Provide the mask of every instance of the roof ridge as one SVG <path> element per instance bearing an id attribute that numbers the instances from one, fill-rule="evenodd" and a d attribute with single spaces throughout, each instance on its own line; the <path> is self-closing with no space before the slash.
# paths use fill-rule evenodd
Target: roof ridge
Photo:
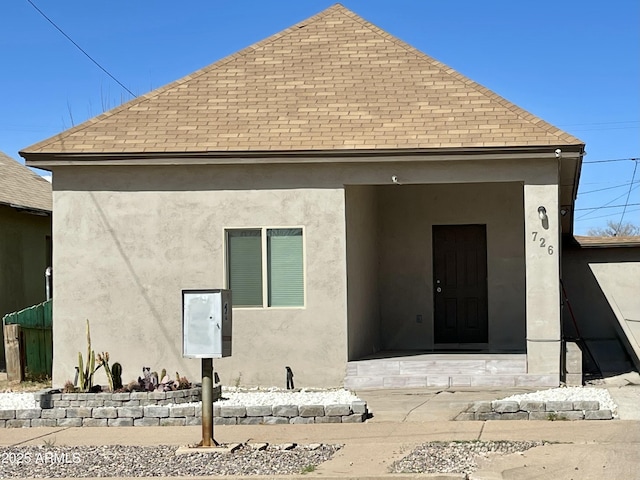
<path id="1" fill-rule="evenodd" d="M 513 113 L 521 119 L 534 124 L 542 129 L 546 132 L 555 136 L 560 140 L 570 141 L 574 141 L 579 144 L 584 144 L 584 142 L 572 135 L 547 122 L 541 118 L 527 111 L 481 84 L 460 73 L 448 65 L 417 49 L 408 43 L 378 27 L 357 14 L 343 7 L 343 13 L 372 31 L 419 58 L 419 59 L 426 60 L 444 73 L 461 81 L 474 90 L 495 101 Z"/>
<path id="2" fill-rule="evenodd" d="M 306 24 L 320 19 L 336 10 L 342 10 L 353 13 L 337 2 L 330 7 L 289 27 L 209 64 L 189 74 L 126 102 L 95 117 L 91 118 L 72 128 L 64 131 L 21 150 L 25 152 L 37 150 L 57 141 L 63 136 L 67 137 L 83 130 L 122 111 L 157 97 L 172 89 L 221 67 L 239 57 L 243 56 L 271 43 L 299 29 L 301 24 Z"/>

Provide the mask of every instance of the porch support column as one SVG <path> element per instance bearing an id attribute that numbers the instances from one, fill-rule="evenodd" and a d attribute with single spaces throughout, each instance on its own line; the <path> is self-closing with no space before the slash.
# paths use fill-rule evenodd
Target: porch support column
<path id="1" fill-rule="evenodd" d="M 534 185 L 524 184 L 525 245 L 526 271 L 526 324 L 527 346 L 527 370 L 529 374 L 550 376 L 543 382 L 558 385 L 560 380 L 561 331 L 560 304 L 560 282 L 559 259 L 560 252 L 559 203 L 559 192 L 558 185 Z"/>

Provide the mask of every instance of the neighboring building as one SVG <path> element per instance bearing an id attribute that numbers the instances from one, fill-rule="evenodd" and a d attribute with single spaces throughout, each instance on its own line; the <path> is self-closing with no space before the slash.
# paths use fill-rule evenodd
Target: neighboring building
<path id="1" fill-rule="evenodd" d="M 612 376 L 640 369 L 640 273 L 640 237 L 596 237 L 576 236 L 574 242 L 567 242 L 563 252 L 562 271 L 568 306 L 563 311 L 563 332 L 567 339 L 575 338 L 581 340 L 585 367 L 585 377 Z"/>
<path id="2" fill-rule="evenodd" d="M 137 377 L 142 366 L 200 376 L 200 362 L 181 358 L 181 289 L 231 287 L 234 301 L 233 356 L 215 362 L 222 381 L 227 384 L 284 385 L 286 365 L 294 370 L 297 386 L 516 385 L 559 385 L 561 371 L 560 259 L 563 235 L 572 236 L 573 209 L 584 144 L 358 17 L 338 4 L 301 23 L 173 83 L 20 152 L 29 165 L 54 171 L 54 384 L 73 378 L 78 351 L 84 348 L 84 321 L 91 320 L 93 346 L 123 364 L 125 380 Z"/>
<path id="3" fill-rule="evenodd" d="M 6 314 L 37 304 L 45 300 L 45 270 L 51 263 L 51 225 L 52 193 L 51 184 L 15 160 L 0 152 L 0 319 Z M 0 369 L 5 369 L 4 342 L 0 340 Z"/>

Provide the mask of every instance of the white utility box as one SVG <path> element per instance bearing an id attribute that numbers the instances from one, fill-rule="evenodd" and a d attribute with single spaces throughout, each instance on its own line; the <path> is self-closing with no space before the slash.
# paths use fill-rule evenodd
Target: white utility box
<path id="1" fill-rule="evenodd" d="M 205 289 L 201 290 L 182 290 L 183 316 L 183 357 L 192 358 L 219 358 L 231 356 L 232 348 L 232 305 L 231 290 L 217 289 Z"/>

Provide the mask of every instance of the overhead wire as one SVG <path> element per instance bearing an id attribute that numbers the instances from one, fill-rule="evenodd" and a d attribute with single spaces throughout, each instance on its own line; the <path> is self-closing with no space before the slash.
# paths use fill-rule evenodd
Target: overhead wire
<path id="1" fill-rule="evenodd" d="M 620 231 L 622 224 L 626 211 L 628 205 L 634 205 L 628 203 L 629 201 L 630 196 L 631 192 L 633 189 L 631 185 L 630 184 L 629 192 L 628 190 L 627 197 L 623 211 L 621 215 L 620 222 L 619 222 L 617 231 Z M 636 173 L 638 165 L 638 160 L 635 160 L 635 164 L 632 176 L 631 183 L 632 185 L 634 182 Z"/>
<path id="2" fill-rule="evenodd" d="M 596 211 L 605 208 L 617 200 L 621 199 L 626 195 L 624 194 L 623 194 L 619 196 L 599 207 L 595 207 L 592 209 L 588 209 L 591 210 L 591 211 L 584 214 L 577 218 L 576 220 L 583 218 L 590 215 Z M 634 190 L 640 187 L 640 185 L 638 185 L 634 187 L 630 190 Z"/>
<path id="3" fill-rule="evenodd" d="M 629 182 L 609 187 L 599 188 L 601 189 L 592 190 L 584 192 L 580 192 L 579 191 L 578 196 L 593 193 L 620 188 L 627 186 L 632 185 L 635 183 L 640 183 L 640 180 L 639 180 L 635 182 Z"/>
<path id="4" fill-rule="evenodd" d="M 622 208 L 626 206 L 639 206 L 640 204 L 640 203 L 627 203 L 623 204 L 615 205 L 611 205 L 596 207 L 592 207 L 578 208 L 573 211 L 597 210 L 603 209 L 618 208 Z"/>
<path id="5" fill-rule="evenodd" d="M 79 45 L 67 34 L 52 20 L 41 10 L 34 4 L 32 0 L 25 0 L 43 17 L 66 38 L 92 62 L 105 73 L 113 80 L 133 97 L 138 97 L 129 89 L 113 75 Z"/>
<path id="6" fill-rule="evenodd" d="M 640 123 L 640 120 L 630 120 L 629 121 L 625 121 L 603 122 L 582 123 L 572 124 L 562 124 L 558 125 L 559 127 L 578 126 L 587 126 L 606 125 L 621 124 L 636 123 Z"/>
<path id="7" fill-rule="evenodd" d="M 583 161 L 583 164 L 606 163 L 614 162 L 627 161 L 635 161 L 638 159 L 636 158 L 619 158 L 617 159 L 607 159 L 601 160 Z"/>
<path id="8" fill-rule="evenodd" d="M 603 215 L 599 216 L 586 218 L 582 219 L 577 219 L 573 221 L 578 222 L 590 221 L 603 218 L 610 218 L 612 214 L 606 214 L 608 215 Z M 635 212 L 640 212 L 640 208 L 636 209 L 634 209 L 628 210 L 628 213 Z"/>

